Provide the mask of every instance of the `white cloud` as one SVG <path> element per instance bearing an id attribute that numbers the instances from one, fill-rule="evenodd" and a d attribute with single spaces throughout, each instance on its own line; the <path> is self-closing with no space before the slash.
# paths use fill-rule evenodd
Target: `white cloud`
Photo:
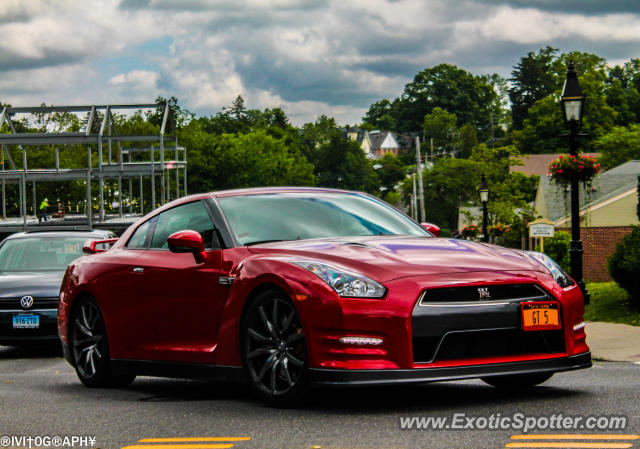
<path id="1" fill-rule="evenodd" d="M 496 71 L 506 76 L 522 55 L 547 45 L 564 46 L 563 51 L 578 49 L 609 57 L 598 50 L 612 48 L 611 61 L 625 61 L 618 44 L 640 44 L 640 16 L 632 14 L 592 14 L 514 7 L 513 3 L 475 0 L 244 0 L 233 2 L 226 0 L 124 0 L 120 6 L 113 0 L 82 2 L 71 0 L 4 0 L 0 16 L 0 100 L 17 104 L 61 103 L 72 104 L 151 102 L 157 95 L 177 97 L 183 106 L 200 114 L 213 114 L 243 94 L 249 108 L 282 107 L 297 125 L 314 119 L 324 113 L 344 123 L 357 123 L 371 103 L 379 99 L 396 97 L 419 70 L 443 62 L 455 63 L 477 74 Z M 157 49 L 158 41 L 169 48 Z M 578 48 L 565 48 L 575 42 Z"/>

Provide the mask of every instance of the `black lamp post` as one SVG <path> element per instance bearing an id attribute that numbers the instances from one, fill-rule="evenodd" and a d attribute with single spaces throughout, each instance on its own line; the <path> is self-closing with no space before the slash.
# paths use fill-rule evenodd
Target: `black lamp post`
<path id="1" fill-rule="evenodd" d="M 578 157 L 578 132 L 581 125 L 583 113 L 585 97 L 580 87 L 574 65 L 572 60 L 570 61 L 562 94 L 561 102 L 564 120 L 570 132 L 569 136 L 570 155 Z M 590 296 L 586 289 L 583 279 L 583 249 L 580 231 L 579 200 L 579 185 L 578 180 L 574 177 L 571 181 L 571 229 L 572 239 L 570 245 L 570 253 L 571 275 L 577 283 L 583 294 L 585 304 L 588 304 Z"/>
<path id="2" fill-rule="evenodd" d="M 487 180 L 484 173 L 481 176 L 480 186 L 479 184 L 478 190 L 483 207 L 483 224 L 482 222 L 483 239 L 484 243 L 489 241 L 488 234 L 488 220 L 487 203 L 489 195 L 489 189 Z"/>

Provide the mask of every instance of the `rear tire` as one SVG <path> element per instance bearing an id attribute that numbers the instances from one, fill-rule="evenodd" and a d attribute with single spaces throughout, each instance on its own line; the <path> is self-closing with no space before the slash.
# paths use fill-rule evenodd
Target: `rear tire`
<path id="1" fill-rule="evenodd" d="M 104 320 L 97 304 L 93 298 L 85 297 L 80 299 L 72 314 L 70 330 L 70 346 L 76 372 L 78 377 L 85 386 L 93 388 L 116 387 L 128 386 L 135 379 L 135 375 L 129 374 L 113 374 L 111 370 L 108 344 Z"/>
<path id="2" fill-rule="evenodd" d="M 535 373 L 537 374 L 532 374 L 510 375 L 486 377 L 482 378 L 484 382 L 498 389 L 508 391 L 514 391 L 522 389 L 528 389 L 543 383 L 551 378 L 554 373 Z"/>
<path id="3" fill-rule="evenodd" d="M 273 288 L 261 293 L 250 303 L 242 321 L 240 333 L 242 362 L 246 377 L 253 392 L 269 404 L 276 407 L 292 407 L 302 404 L 307 398 L 309 383 L 305 337 L 299 316 L 294 305 L 284 292 Z"/>

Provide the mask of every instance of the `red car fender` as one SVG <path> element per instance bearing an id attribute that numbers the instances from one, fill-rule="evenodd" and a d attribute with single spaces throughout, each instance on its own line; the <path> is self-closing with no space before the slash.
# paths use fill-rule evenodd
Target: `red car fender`
<path id="1" fill-rule="evenodd" d="M 276 287 L 282 290 L 292 301 L 297 310 L 305 332 L 308 350 L 314 327 L 326 320 L 335 324 L 336 320 L 341 320 L 341 309 L 336 301 L 338 296 L 331 288 L 314 275 L 306 270 L 281 259 L 261 258 L 247 259 L 234 273 L 235 277 L 225 307 L 221 322 L 218 340 L 216 363 L 222 365 L 241 366 L 240 345 L 240 326 L 243 313 L 247 300 L 259 293 L 263 288 Z"/>

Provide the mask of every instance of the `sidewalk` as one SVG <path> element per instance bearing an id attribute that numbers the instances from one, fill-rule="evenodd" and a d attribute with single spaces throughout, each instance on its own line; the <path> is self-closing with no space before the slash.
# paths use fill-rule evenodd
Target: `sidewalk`
<path id="1" fill-rule="evenodd" d="M 600 322 L 588 322 L 586 327 L 587 341 L 592 353 L 592 357 L 596 359 L 610 361 L 619 361 L 640 362 L 640 327 L 623 324 Z"/>

